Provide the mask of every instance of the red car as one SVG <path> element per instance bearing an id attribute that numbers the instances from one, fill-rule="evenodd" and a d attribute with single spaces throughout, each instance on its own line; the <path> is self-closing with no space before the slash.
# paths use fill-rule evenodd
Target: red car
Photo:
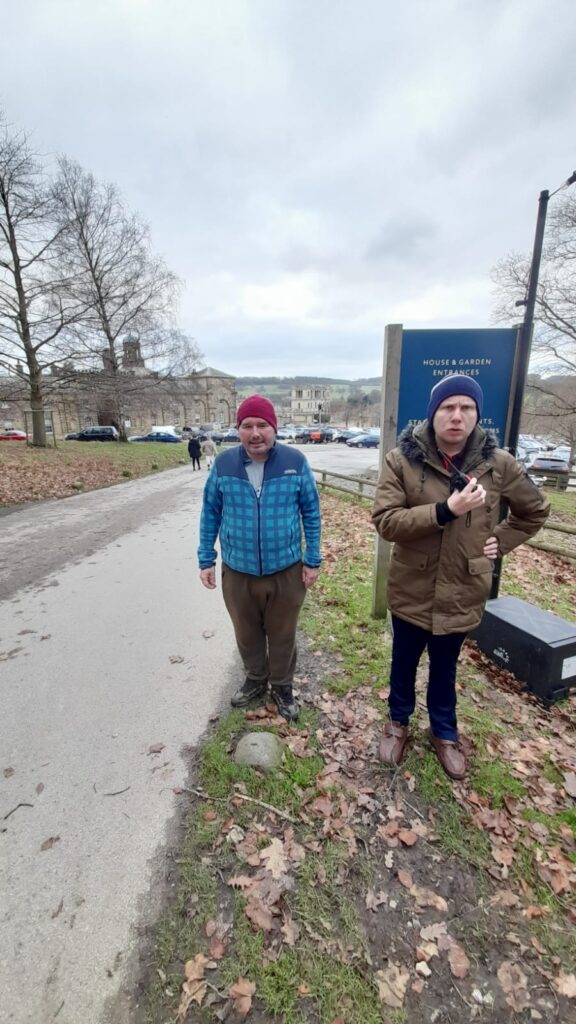
<path id="1" fill-rule="evenodd" d="M 23 441 L 25 442 L 27 441 L 27 437 L 26 433 L 18 430 L 6 430 L 0 431 L 0 441 L 7 440 Z"/>

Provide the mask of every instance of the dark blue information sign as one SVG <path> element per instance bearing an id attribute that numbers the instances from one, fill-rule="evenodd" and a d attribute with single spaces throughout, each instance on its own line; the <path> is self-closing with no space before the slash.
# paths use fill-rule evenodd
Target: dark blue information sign
<path id="1" fill-rule="evenodd" d="M 398 413 L 398 434 L 408 424 L 425 418 L 431 388 L 443 378 L 451 374 L 465 374 L 475 379 L 483 389 L 484 399 L 482 426 L 495 432 L 500 445 L 506 444 L 506 428 L 510 404 L 518 329 L 502 329 L 403 330 Z"/>

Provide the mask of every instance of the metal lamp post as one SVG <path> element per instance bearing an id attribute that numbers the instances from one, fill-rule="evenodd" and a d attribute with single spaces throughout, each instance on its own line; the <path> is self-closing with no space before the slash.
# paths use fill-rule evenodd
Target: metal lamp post
<path id="1" fill-rule="evenodd" d="M 558 189 L 551 193 L 547 189 L 540 192 L 536 227 L 527 294 L 525 300 L 521 300 L 515 305 L 525 305 L 525 312 L 521 329 L 515 393 L 510 422 L 508 445 L 514 454 L 516 454 L 525 388 L 530 356 L 536 299 L 548 203 L 549 199 L 562 189 L 576 183 L 576 170 Z"/>
<path id="2" fill-rule="evenodd" d="M 508 448 L 516 456 L 520 428 L 526 380 L 529 366 L 537 291 L 548 204 L 549 199 L 558 192 L 576 182 L 576 171 L 557 189 L 551 193 L 547 190 L 540 191 L 538 211 L 528 287 L 526 298 L 517 302 L 517 306 L 526 306 L 520 334 L 514 393 L 508 437 Z M 499 557 L 494 565 L 491 598 L 498 597 L 502 561 Z M 505 506 L 502 510 L 503 517 L 506 513 Z"/>

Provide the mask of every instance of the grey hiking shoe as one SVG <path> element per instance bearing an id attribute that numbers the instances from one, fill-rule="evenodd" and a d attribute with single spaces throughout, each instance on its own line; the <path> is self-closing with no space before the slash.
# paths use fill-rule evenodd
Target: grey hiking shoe
<path id="1" fill-rule="evenodd" d="M 292 686 L 284 686 L 282 687 L 272 687 L 272 697 L 277 706 L 280 715 L 288 721 L 296 721 L 299 716 L 299 709 L 293 694 Z"/>
<path id="2" fill-rule="evenodd" d="M 236 708 L 240 708 L 249 704 L 253 701 L 266 695 L 267 689 L 267 682 L 260 680 L 254 680 L 247 677 L 243 684 L 233 695 L 231 699 L 231 705 Z"/>

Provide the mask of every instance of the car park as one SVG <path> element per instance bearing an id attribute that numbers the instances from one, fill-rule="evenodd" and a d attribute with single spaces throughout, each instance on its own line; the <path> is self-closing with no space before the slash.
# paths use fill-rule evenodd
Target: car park
<path id="1" fill-rule="evenodd" d="M 359 448 L 378 448 L 380 443 L 380 439 L 378 435 L 366 433 L 349 438 L 346 443 L 347 447 Z"/>
<path id="2" fill-rule="evenodd" d="M 92 441 L 107 442 L 119 440 L 119 431 L 112 425 L 100 425 L 85 428 L 78 433 L 77 441 Z"/>
<path id="3" fill-rule="evenodd" d="M 238 431 L 234 429 L 231 429 L 223 432 L 212 432 L 211 439 L 217 444 L 238 444 L 240 441 L 240 437 Z"/>
<path id="4" fill-rule="evenodd" d="M 0 431 L 0 441 L 27 441 L 27 435 L 25 432 L 13 429 L 9 429 Z"/>
<path id="5" fill-rule="evenodd" d="M 177 435 L 169 431 L 152 431 L 145 435 L 135 436 L 130 436 L 128 439 L 129 442 L 153 442 L 176 443 L 180 443 L 182 439 Z"/>

